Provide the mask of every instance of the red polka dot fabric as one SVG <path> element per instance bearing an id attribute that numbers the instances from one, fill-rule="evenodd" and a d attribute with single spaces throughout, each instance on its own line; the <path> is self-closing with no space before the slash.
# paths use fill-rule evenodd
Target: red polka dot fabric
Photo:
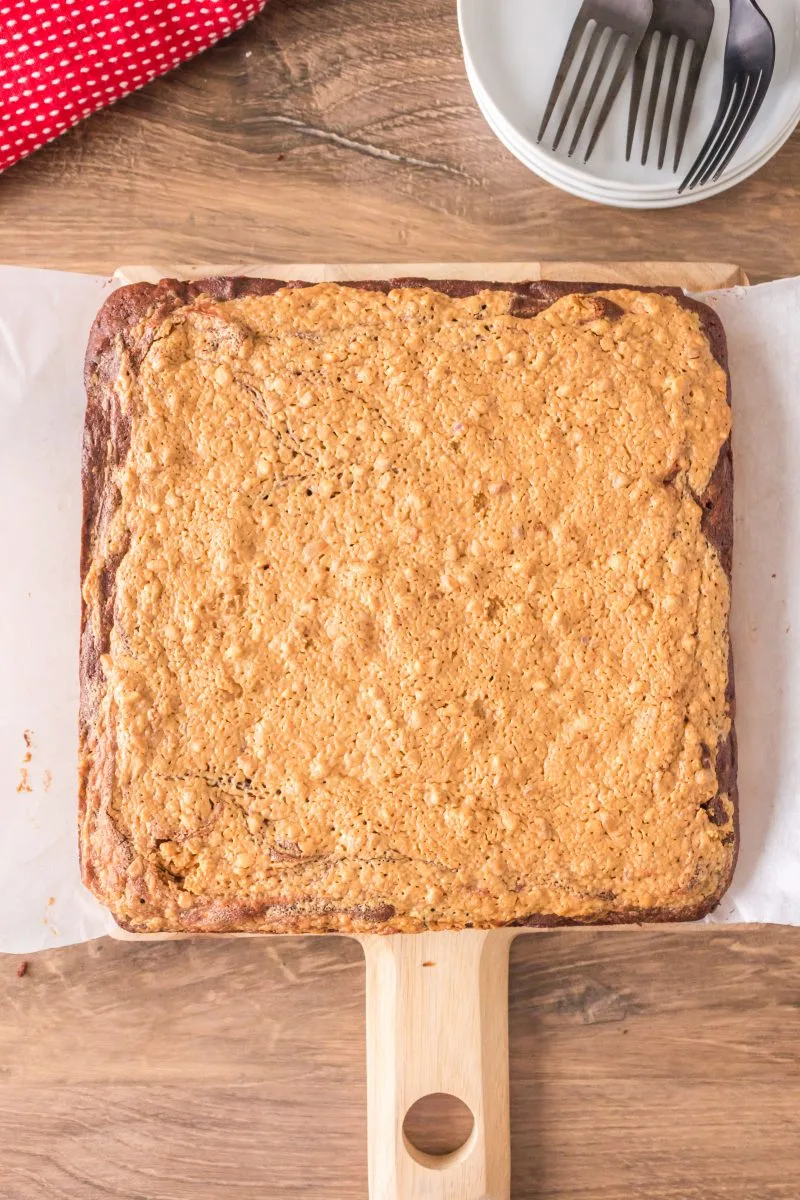
<path id="1" fill-rule="evenodd" d="M 238 29 L 264 7 L 264 0 L 7 0 L 0 0 L 0 171 L 57 136 L 84 117 L 126 95 Z"/>

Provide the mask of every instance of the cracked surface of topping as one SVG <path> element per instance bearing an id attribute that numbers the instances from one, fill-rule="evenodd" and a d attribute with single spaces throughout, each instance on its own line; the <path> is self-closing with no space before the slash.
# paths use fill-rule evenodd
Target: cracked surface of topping
<path id="1" fill-rule="evenodd" d="M 120 353 L 111 395 L 124 446 L 107 473 L 82 587 L 97 664 L 85 690 L 83 857 L 87 880 L 123 923 L 138 929 L 419 929 L 670 912 L 681 915 L 716 899 L 731 870 L 734 802 L 718 781 L 717 753 L 730 733 L 728 649 L 729 579 L 704 527 L 703 497 L 731 430 L 726 379 L 695 312 L 668 295 L 624 290 L 563 296 L 533 316 L 519 316 L 504 290 L 455 298 L 423 286 L 371 291 L 325 284 L 225 300 L 202 296 L 157 317 L 148 314 Z"/>

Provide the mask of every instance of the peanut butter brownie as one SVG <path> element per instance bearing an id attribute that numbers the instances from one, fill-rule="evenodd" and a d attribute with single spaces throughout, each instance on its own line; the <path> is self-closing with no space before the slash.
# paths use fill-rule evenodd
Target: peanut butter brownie
<path id="1" fill-rule="evenodd" d="M 728 636 L 732 526 L 730 415 L 724 336 L 715 314 L 678 292 L 545 283 L 505 284 L 415 280 L 309 285 L 249 278 L 125 287 L 112 294 L 95 322 L 89 342 L 83 476 L 80 837 L 84 880 L 126 929 L 141 931 L 407 931 L 503 925 L 681 920 L 700 917 L 716 904 L 731 878 L 737 846 L 733 685 Z"/>

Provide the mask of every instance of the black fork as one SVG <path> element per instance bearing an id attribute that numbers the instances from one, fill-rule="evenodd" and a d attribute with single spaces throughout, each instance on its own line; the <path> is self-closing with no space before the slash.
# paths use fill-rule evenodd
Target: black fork
<path id="1" fill-rule="evenodd" d="M 718 179 L 736 153 L 750 129 L 762 105 L 771 82 L 775 59 L 775 37 L 770 23 L 754 0 L 731 0 L 731 16 L 725 51 L 722 96 L 712 128 L 704 145 L 679 190 L 692 189 Z"/>
<path id="2" fill-rule="evenodd" d="M 653 43 L 657 40 L 653 73 L 647 105 L 642 148 L 642 166 L 647 163 L 658 101 L 663 79 L 670 41 L 675 38 L 675 49 L 668 81 L 659 141 L 658 168 L 663 168 L 682 69 L 688 51 L 689 60 L 684 89 L 678 115 L 673 170 L 678 169 L 703 64 L 713 28 L 715 11 L 713 0 L 654 0 L 651 23 L 635 57 L 625 159 L 630 160 L 648 63 Z"/>
<path id="3" fill-rule="evenodd" d="M 541 142 L 571 68 L 588 32 L 588 39 L 553 142 L 553 151 L 558 148 L 594 59 L 598 59 L 568 152 L 571 157 L 576 149 L 595 101 L 606 78 L 610 73 L 610 79 L 592 130 L 584 157 L 585 162 L 590 158 L 629 68 L 645 34 L 652 14 L 652 0 L 584 0 L 568 39 L 551 91 L 536 140 Z"/>

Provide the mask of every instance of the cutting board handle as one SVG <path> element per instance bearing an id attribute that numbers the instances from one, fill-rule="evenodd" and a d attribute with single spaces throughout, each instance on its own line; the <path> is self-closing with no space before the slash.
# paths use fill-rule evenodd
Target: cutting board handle
<path id="1" fill-rule="evenodd" d="M 508 1200 L 510 1193 L 510 1158 L 508 1056 L 508 958 L 514 931 L 499 930 L 362 937 L 366 961 L 366 1003 L 369 1179 L 371 1200 Z M 462 1147 L 441 1158 L 425 1154 L 409 1143 L 403 1132 L 404 1118 L 414 1102 L 432 1093 L 447 1093 L 464 1102 L 473 1113 L 474 1129 Z"/>

